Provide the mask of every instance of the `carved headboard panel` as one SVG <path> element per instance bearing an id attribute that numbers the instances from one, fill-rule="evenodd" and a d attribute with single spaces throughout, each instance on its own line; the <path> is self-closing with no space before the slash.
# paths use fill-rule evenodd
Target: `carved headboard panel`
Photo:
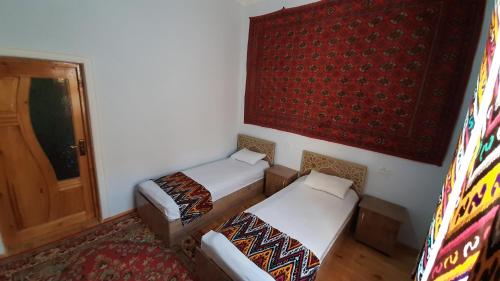
<path id="1" fill-rule="evenodd" d="M 242 134 L 239 133 L 237 143 L 237 150 L 244 148 L 257 152 L 261 153 L 266 154 L 266 158 L 264 160 L 268 161 L 269 165 L 274 165 L 275 149 L 275 143 L 273 142 L 258 138 L 257 138 Z"/>
<path id="2" fill-rule="evenodd" d="M 363 194 L 364 186 L 367 173 L 367 167 L 359 164 L 335 158 L 304 150 L 302 156 L 300 175 L 306 175 L 313 169 L 320 172 L 352 180 L 353 182 L 353 188 L 359 195 Z"/>

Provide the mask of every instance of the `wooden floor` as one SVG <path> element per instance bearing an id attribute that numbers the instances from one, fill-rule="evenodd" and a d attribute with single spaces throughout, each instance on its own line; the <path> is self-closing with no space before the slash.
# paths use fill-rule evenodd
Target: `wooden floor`
<path id="1" fill-rule="evenodd" d="M 326 257 L 322 264 L 317 276 L 316 281 L 377 281 L 381 280 L 392 281 L 398 281 L 411 280 L 410 275 L 416 261 L 417 252 L 415 250 L 399 245 L 395 251 L 393 257 L 389 257 L 369 247 L 357 242 L 350 235 L 339 244 L 338 250 L 332 255 Z M 229 213 L 224 217 L 214 222 L 202 230 L 203 234 L 215 228 L 223 222 L 238 212 L 242 211 L 266 198 L 263 194 L 253 199 L 246 204 L 236 209 Z"/>
<path id="2" fill-rule="evenodd" d="M 410 276 L 416 261 L 417 251 L 399 245 L 393 257 L 389 257 L 377 251 L 354 240 L 351 236 L 342 241 L 337 251 L 332 255 L 327 257 L 323 262 L 319 271 L 316 281 L 324 281 L 328 280 L 343 281 L 356 281 L 372 280 L 376 281 L 380 280 L 397 281 L 411 280 Z"/>

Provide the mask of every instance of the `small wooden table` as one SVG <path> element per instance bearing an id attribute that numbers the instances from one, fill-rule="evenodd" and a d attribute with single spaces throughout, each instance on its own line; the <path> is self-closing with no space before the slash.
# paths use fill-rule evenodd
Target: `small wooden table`
<path id="1" fill-rule="evenodd" d="M 284 166 L 279 165 L 275 165 L 267 169 L 265 175 L 265 188 L 264 192 L 266 196 L 270 196 L 275 193 L 282 189 L 294 181 L 298 176 L 298 171 Z"/>
<path id="2" fill-rule="evenodd" d="M 393 253 L 396 243 L 399 230 L 401 225 L 409 220 L 409 216 L 407 210 L 403 207 L 369 195 L 364 195 L 359 205 L 360 209 L 355 234 L 356 241 L 357 240 L 389 255 Z"/>

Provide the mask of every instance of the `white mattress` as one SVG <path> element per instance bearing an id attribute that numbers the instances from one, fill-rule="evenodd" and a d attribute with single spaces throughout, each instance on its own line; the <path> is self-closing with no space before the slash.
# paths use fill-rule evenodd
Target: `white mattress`
<path id="1" fill-rule="evenodd" d="M 301 177 L 289 186 L 269 198 L 246 210 L 256 215 L 269 224 L 299 241 L 310 250 L 322 261 L 334 243 L 343 228 L 351 216 L 359 199 L 357 195 L 353 190 L 349 190 L 345 198 L 341 199 L 325 192 L 312 189 L 304 184 L 305 177 Z M 202 237 L 201 246 L 206 255 L 219 265 L 233 280 L 274 280 L 269 274 L 258 267 L 243 254 L 223 235 L 214 231 L 210 231 Z"/>
<path id="2" fill-rule="evenodd" d="M 257 181 L 264 177 L 264 172 L 269 166 L 267 161 L 261 160 L 254 165 L 251 165 L 247 163 L 229 158 L 209 163 L 182 171 L 186 175 L 205 187 L 211 194 L 213 202 L 239 190 L 244 187 Z M 155 183 L 150 180 L 138 184 L 138 190 L 154 204 L 158 208 L 163 212 L 168 220 L 172 221 L 180 218 L 179 207 L 174 200 Z"/>

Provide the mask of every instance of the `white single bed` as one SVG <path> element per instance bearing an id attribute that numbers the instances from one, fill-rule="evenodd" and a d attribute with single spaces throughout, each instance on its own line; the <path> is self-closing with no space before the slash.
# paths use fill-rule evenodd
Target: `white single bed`
<path id="1" fill-rule="evenodd" d="M 274 163 L 275 143 L 262 139 L 240 134 L 237 140 L 237 150 L 245 149 L 265 154 L 265 158 L 253 165 L 229 158 L 202 165 L 181 172 L 206 188 L 210 193 L 213 204 L 213 208 L 202 216 L 184 226 L 181 221 L 179 207 L 175 201 L 153 181 L 149 180 L 139 184 L 135 194 L 135 200 L 138 214 L 154 233 L 158 235 L 169 246 L 179 243 L 184 237 L 197 231 L 216 218 L 224 214 L 231 209 L 238 206 L 242 202 L 263 193 L 264 180 L 263 179 L 265 170 Z"/>
<path id="2" fill-rule="evenodd" d="M 284 189 L 256 205 L 246 210 L 282 232 L 297 240 L 314 253 L 321 263 L 331 251 L 340 234 L 346 229 L 356 208 L 367 171 L 366 167 L 353 163 L 310 152 L 304 151 L 301 170 L 302 175 L 306 174 L 312 169 L 321 170 L 322 172 L 354 180 L 353 188 L 349 190 L 343 200 L 331 194 L 314 189 L 304 184 L 305 176 L 301 177 Z M 274 280 L 268 273 L 260 268 L 251 261 L 222 234 L 210 230 L 202 237 L 201 244 L 197 259 L 198 272 L 204 276 L 208 274 L 213 275 L 222 274 L 210 280 Z M 207 268 L 208 264 L 212 267 L 218 267 L 218 269 Z"/>
<path id="3" fill-rule="evenodd" d="M 263 160 L 258 161 L 254 166 L 250 164 L 230 158 L 224 159 L 202 165 L 182 171 L 186 175 L 203 186 L 211 193 L 212 203 L 264 178 L 264 173 L 266 169 L 270 167 L 267 161 Z M 179 206 L 173 199 L 152 180 L 148 180 L 139 184 L 138 187 L 139 192 L 152 202 L 165 216 L 170 222 L 180 218 Z"/>
<path id="4" fill-rule="evenodd" d="M 301 177 L 286 188 L 275 194 L 271 197 L 248 209 L 246 211 L 257 216 L 277 229 L 296 239 L 313 252 L 322 261 L 349 220 L 357 204 L 359 198 L 355 191 L 350 189 L 344 200 L 325 192 L 312 189 L 304 184 L 305 177 Z M 210 231 L 201 238 L 201 249 L 213 260 L 234 280 L 266 280 L 273 281 L 274 279 L 269 274 L 258 267 L 243 254 L 223 235 L 217 232 Z"/>

